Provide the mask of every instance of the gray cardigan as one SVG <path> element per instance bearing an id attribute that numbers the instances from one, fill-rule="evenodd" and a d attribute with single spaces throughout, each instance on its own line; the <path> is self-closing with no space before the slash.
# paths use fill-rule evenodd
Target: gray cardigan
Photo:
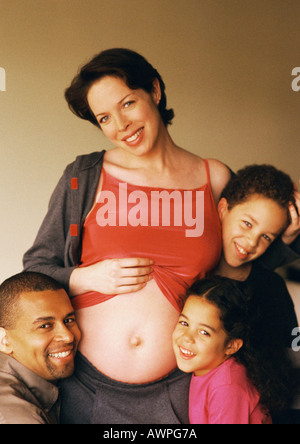
<path id="1" fill-rule="evenodd" d="M 47 213 L 43 221 L 33 245 L 25 254 L 23 258 L 24 271 L 35 271 L 49 275 L 64 285 L 68 289 L 70 275 L 74 268 L 80 263 L 82 240 L 82 227 L 86 217 L 93 204 L 101 172 L 105 150 L 85 155 L 78 156 L 75 161 L 67 166 L 51 197 Z M 300 258 L 300 235 L 292 245 L 292 249 L 288 247 L 278 238 L 259 261 L 270 270 Z"/>
<path id="2" fill-rule="evenodd" d="M 103 162 L 103 158 L 105 151 L 100 152 L 96 152 L 86 155 L 78 156 L 75 161 L 67 166 L 51 197 L 48 208 L 48 211 L 43 221 L 33 245 L 25 254 L 23 258 L 24 271 L 35 271 L 49 275 L 61 283 L 68 289 L 70 275 L 74 268 L 79 264 L 81 256 L 82 227 L 86 217 L 92 206 L 100 177 Z M 77 227 L 78 235 L 76 236 L 72 235 L 70 226 Z M 76 188 L 72 179 L 77 179 L 77 190 Z"/>

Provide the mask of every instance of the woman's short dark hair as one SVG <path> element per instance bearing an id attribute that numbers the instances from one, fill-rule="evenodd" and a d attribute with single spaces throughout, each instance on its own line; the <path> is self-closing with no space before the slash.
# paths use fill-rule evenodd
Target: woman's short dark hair
<path id="1" fill-rule="evenodd" d="M 171 124 L 174 114 L 173 109 L 166 109 L 167 101 L 165 91 L 165 85 L 160 75 L 144 57 L 137 53 L 131 50 L 122 48 L 115 48 L 103 51 L 94 57 L 80 69 L 79 73 L 75 76 L 70 86 L 65 90 L 65 97 L 72 112 L 79 117 L 90 122 L 99 127 L 97 120 L 90 108 L 87 99 L 88 92 L 93 83 L 106 76 L 114 76 L 122 79 L 130 89 L 142 89 L 150 94 L 153 90 L 153 83 L 155 79 L 158 79 L 161 91 L 161 98 L 158 109 L 165 125 Z"/>

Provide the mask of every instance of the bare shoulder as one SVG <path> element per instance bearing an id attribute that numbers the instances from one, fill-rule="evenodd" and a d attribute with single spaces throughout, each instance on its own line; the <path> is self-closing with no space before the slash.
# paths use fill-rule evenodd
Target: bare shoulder
<path id="1" fill-rule="evenodd" d="M 205 160 L 196 154 L 183 150 L 181 150 L 179 155 L 177 158 L 178 164 L 185 177 L 189 176 L 189 181 L 191 181 L 194 186 L 202 186 L 207 180 L 205 169 Z M 231 177 L 231 172 L 229 168 L 225 164 L 220 161 L 216 159 L 206 159 L 208 163 L 209 168 L 210 182 L 213 193 L 216 203 L 218 202 L 221 194 L 224 188 L 230 179 Z M 202 178 L 203 182 L 199 183 L 199 178 Z"/>
<path id="2" fill-rule="evenodd" d="M 214 196 L 216 202 L 218 202 L 221 194 L 224 188 L 230 179 L 231 177 L 231 172 L 229 168 L 223 163 L 218 160 L 214 159 L 207 159 L 209 165 L 210 175 L 210 180 L 212 189 Z"/>
<path id="3" fill-rule="evenodd" d="M 180 148 L 175 151 L 176 156 L 175 158 L 176 160 L 175 165 L 176 163 L 176 168 L 187 170 L 188 170 L 191 174 L 193 170 L 196 170 L 198 175 L 199 171 L 203 168 L 203 159 L 199 156 L 198 155 Z"/>

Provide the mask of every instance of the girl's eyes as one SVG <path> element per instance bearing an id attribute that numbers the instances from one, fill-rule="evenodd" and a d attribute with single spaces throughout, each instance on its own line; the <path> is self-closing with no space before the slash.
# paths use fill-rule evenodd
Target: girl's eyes
<path id="1" fill-rule="evenodd" d="M 188 327 L 188 323 L 185 321 L 179 321 L 179 324 L 183 326 Z"/>
<path id="2" fill-rule="evenodd" d="M 199 335 L 204 336 L 210 336 L 210 335 L 206 330 L 200 329 L 199 328 L 198 333 Z M 184 327 L 189 327 L 189 324 L 185 321 L 179 321 L 179 324 L 183 326 Z"/>

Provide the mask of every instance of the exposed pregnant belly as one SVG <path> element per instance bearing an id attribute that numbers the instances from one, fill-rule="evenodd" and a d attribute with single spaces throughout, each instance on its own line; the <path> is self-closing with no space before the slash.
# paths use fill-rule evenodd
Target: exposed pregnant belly
<path id="1" fill-rule="evenodd" d="M 98 305 L 81 309 L 76 312 L 78 323 L 82 333 L 82 338 L 79 348 L 82 354 L 100 371 L 111 378 L 119 381 L 131 383 L 146 383 L 162 378 L 176 368 L 176 362 L 172 347 L 172 334 L 178 319 L 179 313 L 166 299 L 153 280 L 149 282 L 143 290 L 125 295 L 120 295 Z"/>

